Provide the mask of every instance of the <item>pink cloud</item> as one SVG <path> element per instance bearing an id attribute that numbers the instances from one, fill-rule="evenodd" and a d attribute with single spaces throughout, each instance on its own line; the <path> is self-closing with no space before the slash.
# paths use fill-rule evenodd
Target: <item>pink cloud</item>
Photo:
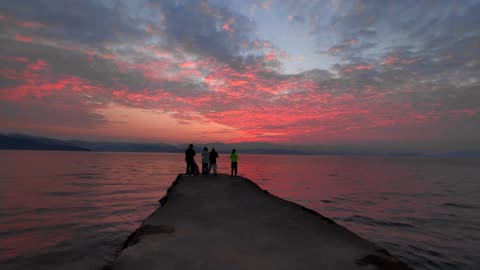
<path id="1" fill-rule="evenodd" d="M 480 111 L 479 109 L 462 109 L 458 110 L 451 110 L 450 112 L 453 114 L 458 115 L 462 115 L 473 116 L 479 113 Z"/>
<path id="2" fill-rule="evenodd" d="M 373 68 L 375 66 L 371 65 L 359 65 L 355 66 L 352 66 L 341 70 L 344 72 L 348 73 L 360 70 L 369 70 Z"/>
<path id="3" fill-rule="evenodd" d="M 21 27 L 25 28 L 34 29 L 46 27 L 46 24 L 42 23 L 43 22 L 31 21 L 27 21 L 17 20 L 10 18 L 7 17 L 7 16 L 0 14 L 0 21 L 3 20 L 7 20 L 7 19 L 11 21 L 15 24 Z"/>
<path id="4" fill-rule="evenodd" d="M 125 85 L 97 85 L 83 78 L 53 73 L 48 62 L 41 59 L 29 60 L 25 58 L 12 56 L 0 56 L 1 60 L 17 63 L 23 66 L 23 70 L 8 68 L 2 69 L 2 77 L 21 81 L 20 85 L 0 90 L 0 99 L 12 102 L 21 103 L 31 99 L 42 99 L 60 94 L 69 95 L 84 100 L 86 108 L 95 108 L 95 100 L 104 100 L 125 106 L 167 112 L 180 123 L 205 121 L 205 127 L 210 124 L 221 125 L 231 128 L 239 141 L 261 141 L 292 142 L 300 140 L 304 142 L 350 140 L 383 139 L 414 135 L 403 134 L 399 131 L 392 134 L 391 130 L 410 130 L 418 126 L 433 125 L 439 121 L 443 108 L 437 107 L 430 112 L 417 111 L 415 107 L 399 98 L 399 94 L 412 94 L 412 89 L 395 90 L 381 89 L 371 86 L 365 86 L 365 90 L 360 92 L 335 83 L 335 80 L 320 81 L 302 76 L 291 76 L 281 75 L 264 68 L 262 61 L 236 70 L 227 64 L 221 64 L 209 58 L 188 60 L 173 58 L 153 58 L 147 61 L 126 61 L 116 57 L 103 57 L 113 61 L 121 73 L 140 72 L 149 84 L 159 86 L 148 89 L 131 89 Z M 350 72 L 373 69 L 372 65 L 365 64 L 344 68 L 343 72 Z M 457 117 L 474 116 L 478 111 L 467 109 L 449 113 Z M 274 60 L 278 56 L 274 50 L 266 57 Z M 216 134 L 218 140 L 227 140 L 220 134 Z M 168 86 L 167 82 L 177 82 L 179 85 Z M 95 51 L 85 52 L 97 56 Z M 184 84 L 188 84 L 185 89 L 180 89 Z"/>
<path id="5" fill-rule="evenodd" d="M 180 63 L 178 66 L 183 69 L 190 68 L 196 68 L 198 67 L 197 62 L 193 61 L 185 61 L 187 62 Z"/>
<path id="6" fill-rule="evenodd" d="M 344 44 L 347 44 L 351 46 L 358 44 L 359 40 L 357 38 L 353 38 L 344 42 L 346 43 Z"/>
<path id="7" fill-rule="evenodd" d="M 0 100 L 6 100 L 14 102 L 23 102 L 28 99 L 34 97 L 40 99 L 53 94 L 59 91 L 68 91 L 72 94 L 81 92 L 86 93 L 90 93 L 94 95 L 103 92 L 102 88 L 92 84 L 86 80 L 75 76 L 60 76 L 51 72 L 49 64 L 42 59 L 38 59 L 35 61 L 26 61 L 22 58 L 15 58 L 25 65 L 23 70 L 8 70 L 7 78 L 16 80 L 21 83 L 17 86 L 1 89 L 0 96 Z M 3 77 L 5 74 L 1 73 Z"/>
<path id="8" fill-rule="evenodd" d="M 48 64 L 43 60 L 42 59 L 38 59 L 35 63 L 30 63 L 26 68 L 35 71 L 37 71 L 46 70 L 44 69 L 48 68 Z"/>
<path id="9" fill-rule="evenodd" d="M 79 78 L 67 77 L 43 83 L 40 75 L 28 74 L 30 78 L 25 84 L 9 92 L 15 93 L 14 100 L 20 101 L 31 95 L 41 98 L 46 95 L 51 95 L 58 91 L 65 91 L 71 89 L 80 93 L 89 92 L 92 96 L 109 94 L 114 102 L 140 108 L 155 108 L 179 113 L 178 116 L 196 114 L 215 123 L 235 128 L 238 140 L 245 141 L 259 141 L 266 140 L 280 142 L 287 142 L 297 137 L 304 136 L 306 132 L 325 139 L 340 139 L 345 132 L 361 132 L 370 128 L 386 128 L 412 124 L 412 120 L 427 121 L 429 116 L 406 110 L 401 105 L 395 106 L 372 105 L 367 101 L 374 93 L 369 93 L 364 96 L 336 95 L 316 92 L 317 84 L 303 79 L 279 80 L 271 80 L 259 77 L 256 70 L 246 74 L 237 72 L 225 67 L 214 71 L 206 77 L 205 85 L 216 93 L 197 96 L 180 97 L 161 89 L 154 91 L 147 90 L 132 92 L 128 89 L 119 90 L 101 89 Z M 28 72 L 45 73 L 49 68 L 41 60 L 27 66 Z M 227 105 L 226 109 L 218 109 L 213 112 L 203 111 L 213 105 L 220 108 Z M 180 117 L 178 121 L 199 121 L 199 118 Z M 398 110 L 403 110 L 402 116 L 394 116 Z M 360 123 L 353 119 L 363 119 Z M 273 128 L 278 125 L 282 128 Z M 257 103 L 263 106 L 253 105 Z"/>
<path id="10" fill-rule="evenodd" d="M 33 37 L 25 36 L 18 34 L 16 35 L 15 36 L 15 40 L 22 42 L 29 43 L 33 42 Z"/>
<path id="11" fill-rule="evenodd" d="M 269 52 L 264 56 L 264 60 L 268 62 L 271 61 L 276 60 L 277 57 L 275 51 L 271 51 Z"/>
<path id="12" fill-rule="evenodd" d="M 148 33 L 153 33 L 153 29 L 151 25 L 149 24 L 145 27 L 145 31 Z"/>
<path id="13" fill-rule="evenodd" d="M 387 65 L 404 64 L 411 64 L 417 61 L 414 59 L 403 59 L 397 56 L 389 56 L 385 58 L 382 63 L 383 65 Z"/>
<path id="14" fill-rule="evenodd" d="M 44 23 L 32 21 L 16 21 L 15 24 L 17 24 L 19 26 L 26 28 L 34 29 L 46 27 L 46 25 Z"/>
<path id="15" fill-rule="evenodd" d="M 5 56 L 1 56 L 0 54 L 0 59 L 3 60 L 14 62 L 17 62 L 24 63 L 28 62 L 28 59 L 23 57 L 19 57 Z"/>
<path id="16" fill-rule="evenodd" d="M 254 40 L 252 44 L 252 47 L 256 49 L 271 48 L 272 46 L 272 44 L 270 42 L 266 41 L 258 40 Z"/>
<path id="17" fill-rule="evenodd" d="M 234 29 L 232 29 L 232 25 L 234 24 L 235 20 L 232 18 L 230 19 L 226 22 L 223 24 L 222 28 L 226 31 L 230 33 L 233 33 L 234 31 Z"/>
<path id="18" fill-rule="evenodd" d="M 266 9 L 264 10 L 269 10 L 271 7 L 273 3 L 273 1 L 272 0 L 268 0 L 260 3 L 261 8 Z"/>
<path id="19" fill-rule="evenodd" d="M 332 47 L 327 51 L 331 54 L 336 54 L 340 52 L 341 52 L 341 48 L 337 46 L 333 47 Z"/>

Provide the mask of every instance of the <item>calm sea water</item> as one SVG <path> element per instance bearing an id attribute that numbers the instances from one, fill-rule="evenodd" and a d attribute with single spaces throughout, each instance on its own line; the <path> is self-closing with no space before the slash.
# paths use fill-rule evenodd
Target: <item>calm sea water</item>
<path id="1" fill-rule="evenodd" d="M 243 155 L 240 151 L 239 174 L 251 179 L 273 194 L 309 207 L 345 226 L 356 233 L 384 247 L 417 269 L 480 269 L 480 159 L 394 158 L 368 157 Z M 177 175 L 185 170 L 182 154 L 7 151 L 0 151 L 0 269 L 99 269 L 114 256 L 130 233 L 158 206 L 158 202 Z M 228 173 L 228 155 L 220 155 L 219 167 L 220 173 Z"/>

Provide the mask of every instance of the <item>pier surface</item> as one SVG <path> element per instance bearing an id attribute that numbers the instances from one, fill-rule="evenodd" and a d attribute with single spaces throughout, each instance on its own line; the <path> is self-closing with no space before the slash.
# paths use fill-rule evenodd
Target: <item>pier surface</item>
<path id="1" fill-rule="evenodd" d="M 164 270 L 175 269 L 207 269 L 211 270 L 220 269 L 368 269 L 412 269 L 380 247 L 362 238 L 314 211 L 271 195 L 246 178 L 219 175 L 215 176 L 179 176 L 168 191 L 166 196 L 160 200 L 163 205 L 147 218 L 141 226 L 126 241 L 123 249 L 108 268 L 117 270 L 160 269 Z"/>

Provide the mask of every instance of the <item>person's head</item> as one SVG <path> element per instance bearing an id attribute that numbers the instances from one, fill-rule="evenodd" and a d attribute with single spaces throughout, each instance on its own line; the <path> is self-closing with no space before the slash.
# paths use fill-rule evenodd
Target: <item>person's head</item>
<path id="1" fill-rule="evenodd" d="M 232 153 L 236 153 L 236 149 L 232 149 Z"/>
<path id="2" fill-rule="evenodd" d="M 193 144 L 189 144 L 189 148 L 193 148 Z"/>
<path id="3" fill-rule="evenodd" d="M 215 152 L 215 148 L 211 148 L 213 149 L 210 151 Z"/>
<path id="4" fill-rule="evenodd" d="M 206 147 L 204 147 L 203 151 L 208 151 L 208 148 Z"/>

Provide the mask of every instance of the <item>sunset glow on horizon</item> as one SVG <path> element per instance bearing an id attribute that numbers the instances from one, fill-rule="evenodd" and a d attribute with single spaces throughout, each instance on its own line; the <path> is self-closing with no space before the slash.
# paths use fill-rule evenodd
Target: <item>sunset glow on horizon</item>
<path id="1" fill-rule="evenodd" d="M 421 144 L 439 150 L 480 150 L 480 1 L 409 1 L 274 0 L 220 1 L 194 0 L 162 1 L 152 0 L 122 1 L 90 0 L 65 2 L 16 0 L 0 2 L 0 127 L 3 132 L 16 132 L 70 139 L 146 141 L 172 143 L 203 142 L 269 142 L 306 145 L 312 144 L 360 145 L 381 143 L 413 148 Z"/>

